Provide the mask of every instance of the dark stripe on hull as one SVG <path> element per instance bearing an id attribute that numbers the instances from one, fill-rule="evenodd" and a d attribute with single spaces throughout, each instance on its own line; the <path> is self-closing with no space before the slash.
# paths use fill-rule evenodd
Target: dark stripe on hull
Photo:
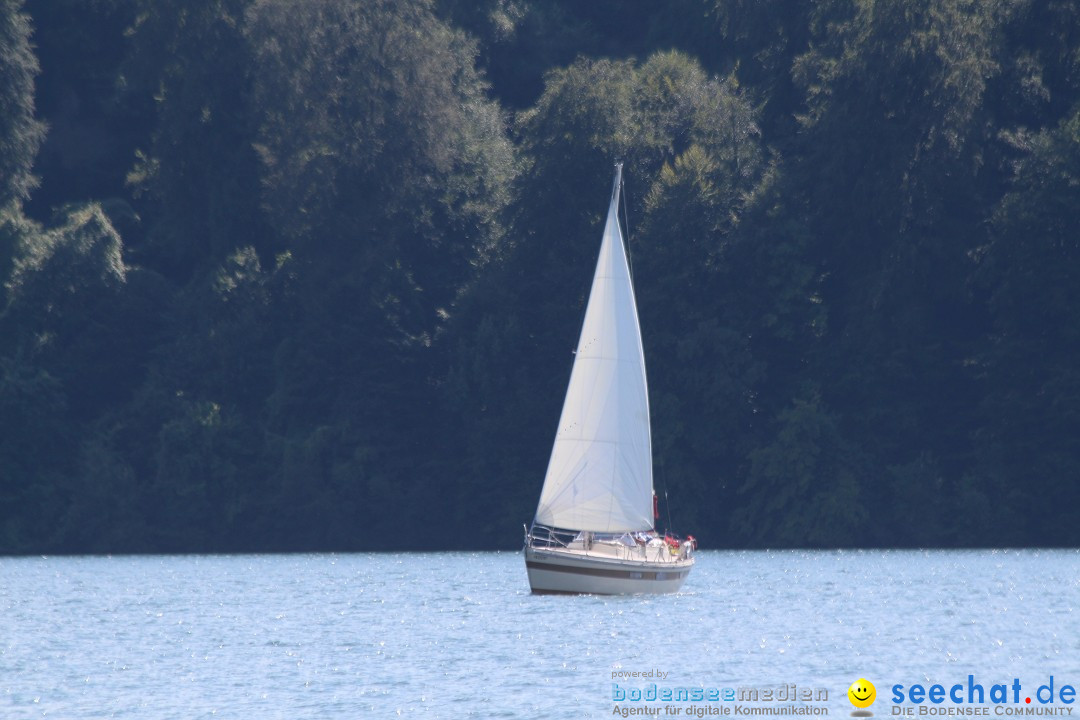
<path id="1" fill-rule="evenodd" d="M 590 576 L 634 580 L 657 580 L 666 581 L 680 579 L 688 574 L 690 570 L 650 571 L 620 570 L 601 568 L 589 568 L 548 563 L 537 561 L 526 561 L 527 568 L 553 572 L 586 575 Z"/>

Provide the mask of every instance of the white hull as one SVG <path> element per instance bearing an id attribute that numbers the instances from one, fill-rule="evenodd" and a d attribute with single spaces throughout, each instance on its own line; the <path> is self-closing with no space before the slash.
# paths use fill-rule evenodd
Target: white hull
<path id="1" fill-rule="evenodd" d="M 695 560 L 691 557 L 664 559 L 639 559 L 614 557 L 563 548 L 541 548 L 525 547 L 525 557 L 528 576 L 532 592 L 538 594 L 641 594 L 674 593 L 680 589 Z"/>

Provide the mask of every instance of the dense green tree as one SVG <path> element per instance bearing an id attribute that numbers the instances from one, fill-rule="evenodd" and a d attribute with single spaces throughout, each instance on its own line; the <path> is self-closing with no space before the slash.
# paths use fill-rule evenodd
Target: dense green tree
<path id="1" fill-rule="evenodd" d="M 66 400 L 60 382 L 45 371 L 30 364 L 22 357 L 0 357 L 0 547 L 6 552 L 29 552 L 52 545 L 55 537 L 64 499 L 60 495 L 64 480 L 71 470 L 73 459 L 69 451 L 75 432 L 67 413 Z"/>
<path id="2" fill-rule="evenodd" d="M 210 272 L 237 248 L 254 246 L 268 258 L 281 249 L 270 234 L 259 210 L 259 162 L 254 148 L 256 119 L 249 108 L 253 68 L 252 52 L 243 34 L 244 14 L 251 0 L 221 0 L 198 3 L 143 1 L 130 32 L 132 49 L 122 67 L 125 99 L 135 106 L 152 100 L 155 120 L 145 143 L 139 147 L 128 179 L 148 237 L 147 248 L 138 257 L 178 283 L 187 283 L 198 272 Z"/>
<path id="3" fill-rule="evenodd" d="M 697 58 L 708 71 L 737 76 L 741 84 L 752 93 L 759 107 L 759 122 L 764 138 L 771 146 L 788 148 L 796 137 L 796 114 L 803 111 L 804 95 L 796 83 L 792 70 L 794 59 L 806 51 L 811 38 L 810 17 L 819 3 L 785 2 L 781 0 L 678 0 L 674 4 L 678 11 L 673 13 L 669 2 L 653 22 L 653 41 L 677 48 Z"/>
<path id="4" fill-rule="evenodd" d="M 1017 167 L 1010 192 L 1004 196 L 993 217 L 991 240 L 981 257 L 976 283 L 988 295 L 994 325 L 978 364 L 982 392 L 977 437 L 979 476 L 989 478 L 988 488 L 1014 487 L 1008 491 L 987 494 L 987 501 L 1021 511 L 1023 535 L 1043 544 L 1068 544 L 1076 541 L 1067 521 L 1068 508 L 1076 503 L 1075 467 L 1080 458 L 1080 446 L 1072 430 L 1080 413 L 1080 380 L 1075 361 L 1080 348 L 1076 319 L 1080 303 L 1080 247 L 1075 230 L 1080 219 L 1080 112 L 1075 112 L 1058 126 L 1032 135 L 1024 158 Z"/>
<path id="5" fill-rule="evenodd" d="M 11 301 L 0 321 L 0 335 L 8 341 L 8 346 L 63 380 L 71 410 L 81 419 L 89 419 L 111 404 L 119 401 L 139 375 L 139 359 L 146 355 L 136 349 L 152 341 L 153 335 L 146 322 L 129 324 L 140 312 L 126 303 L 127 269 L 122 257 L 122 241 L 98 204 L 67 209 L 60 224 L 46 231 L 35 232 L 25 235 L 8 286 Z"/>
<path id="6" fill-rule="evenodd" d="M 0 211 L 0 314 L 6 306 L 8 300 L 11 275 L 15 267 L 16 258 L 22 250 L 25 239 L 41 232 L 38 224 L 26 217 L 18 203 L 13 202 Z"/>
<path id="7" fill-rule="evenodd" d="M 840 428 L 885 466 L 904 466 L 929 451 L 952 477 L 970 459 L 964 417 L 974 403 L 975 391 L 964 365 L 967 349 L 984 327 L 979 309 L 971 304 L 964 280 L 971 268 L 969 251 L 983 242 L 980 226 L 984 91 L 999 67 L 995 59 L 1002 13 L 1000 6 L 951 0 L 928 0 L 920 2 L 833 2 L 820 4 L 813 22 L 820 43 L 798 60 L 795 71 L 808 96 L 799 156 L 788 179 L 792 210 L 805 216 L 812 240 L 810 252 L 821 271 L 821 298 L 828 312 L 828 326 L 816 361 L 824 401 L 840 411 Z M 870 497 L 885 488 L 866 477 Z M 872 505 L 884 506 L 885 496 L 877 496 Z"/>
<path id="8" fill-rule="evenodd" d="M 145 481 L 138 476 L 126 453 L 119 451 L 113 438 L 105 431 L 98 430 L 87 435 L 79 445 L 73 468 L 63 484 L 70 496 L 55 521 L 58 531 L 54 551 L 71 553 L 150 552 L 163 550 L 166 545 L 159 540 L 162 529 L 168 527 L 170 519 L 166 514 L 155 515 L 147 512 Z M 182 544 L 181 549 L 192 549 L 192 545 Z"/>
<path id="9" fill-rule="evenodd" d="M 1079 8 L 1074 0 L 1020 0 L 1009 4 L 1002 30 L 1005 46 L 1000 54 L 1001 75 L 994 79 L 992 93 L 997 124 L 1004 127 L 1051 128 L 1071 112 L 1080 92 L 1080 27 L 1076 20 Z"/>
<path id="10" fill-rule="evenodd" d="M 625 161 L 628 240 L 649 369 L 656 485 L 663 502 L 661 524 L 695 532 L 707 546 L 1072 544 L 1080 447 L 1071 436 L 1080 406 L 1076 228 L 1080 203 L 1080 18 L 1075 0 L 817 0 L 811 3 L 732 0 L 480 0 L 217 0 L 192 4 L 176 0 L 0 1 L 0 552 L 369 549 L 512 547 L 535 506 L 598 245 L 613 161 Z"/>
<path id="11" fill-rule="evenodd" d="M 740 492 L 746 497 L 735 514 L 735 529 L 752 544 L 799 547 L 833 547 L 862 543 L 858 540 L 865 537 L 870 513 L 860 480 L 865 471 L 854 448 L 847 447 L 834 415 L 824 408 L 815 392 L 811 391 L 808 397 L 796 399 L 793 405 L 780 413 L 776 434 L 768 444 L 754 449 L 750 455 L 751 466 Z"/>
<path id="12" fill-rule="evenodd" d="M 737 332 L 717 321 L 708 304 L 694 303 L 716 290 L 716 258 L 766 167 L 752 110 L 733 81 L 710 78 L 694 62 L 677 53 L 660 53 L 642 63 L 581 60 L 546 77 L 546 90 L 535 106 L 520 115 L 518 129 L 530 165 L 521 182 L 521 196 L 531 198 L 515 216 L 508 248 L 467 298 L 462 322 L 449 337 L 460 345 L 447 386 L 451 417 L 461 417 L 462 445 L 467 451 L 461 472 L 459 517 L 489 518 L 479 532 L 493 539 L 508 535 L 533 512 L 552 435 L 535 431 L 556 419 L 592 269 L 606 206 L 604 194 L 615 158 L 625 158 L 630 218 L 642 217 L 640 233 L 633 229 L 630 246 L 645 327 L 646 357 L 653 379 L 654 422 L 663 429 L 655 445 L 673 487 L 685 486 L 682 520 L 699 519 L 716 506 L 703 501 L 695 511 L 686 499 L 703 493 L 714 503 L 713 478 L 724 471 L 700 472 L 718 455 L 732 450 L 699 424 L 683 435 L 680 398 L 697 375 L 689 367 L 717 353 L 732 361 L 710 385 L 719 387 L 709 400 L 747 397 L 740 388 L 753 372 Z M 688 288 L 692 296 L 683 301 L 670 293 Z"/>
<path id="13" fill-rule="evenodd" d="M 36 183 L 32 167 L 38 148 L 44 136 L 45 126 L 34 117 L 34 81 L 39 69 L 38 62 L 30 46 L 31 27 L 29 18 L 22 10 L 22 0 L 3 0 L 0 4 L 0 212 L 6 212 L 11 202 L 25 200 Z"/>
<path id="14" fill-rule="evenodd" d="M 33 232 L 25 235 L 8 284 L 10 296 L 9 313 L 21 315 L 28 338 L 31 334 L 53 335 L 57 332 L 54 323 L 63 322 L 85 302 L 83 294 L 95 286 L 113 290 L 126 282 L 126 269 L 122 255 L 122 241 L 98 205 L 70 208 L 61 224 L 45 232 Z"/>
<path id="15" fill-rule="evenodd" d="M 586 3 L 569 0 L 437 0 L 437 7 L 442 15 L 478 39 L 481 63 L 493 83 L 493 91 L 503 104 L 514 109 L 525 109 L 535 104 L 546 89 L 545 75 L 549 70 L 571 64 L 579 56 L 591 59 L 645 57 L 659 51 L 688 50 L 701 58 L 718 45 L 711 24 L 703 21 L 708 14 L 709 4 L 706 0 L 683 0 L 661 4 L 643 0 L 596 0 Z"/>
<path id="16" fill-rule="evenodd" d="M 752 117 L 747 117 L 743 132 L 731 134 L 710 153 L 696 144 L 661 169 L 646 199 L 641 225 L 635 234 L 637 250 L 635 255 L 636 285 L 649 370 L 657 483 L 671 504 L 671 518 L 678 528 L 693 528 L 704 543 L 714 542 L 728 533 L 723 522 L 744 452 L 743 430 L 758 409 L 756 385 L 763 379 L 763 367 L 750 348 L 750 327 L 737 312 L 734 295 L 740 287 L 731 246 L 739 242 L 735 230 L 761 176 L 761 153 L 754 141 Z M 728 96 L 729 109 L 747 113 L 748 107 L 733 94 Z M 738 127 L 721 118 L 717 126 Z M 732 157 L 740 152 L 745 156 L 741 162 Z"/>
<path id="17" fill-rule="evenodd" d="M 569 64 L 580 54 L 597 56 L 610 55 L 599 47 L 598 34 L 601 30 L 577 15 L 583 3 L 539 2 L 515 0 L 438 0 L 437 10 L 453 24 L 478 39 L 481 65 L 492 82 L 492 92 L 504 106 L 514 109 L 523 109 L 533 105 L 544 89 L 544 75 L 549 69 Z"/>
<path id="18" fill-rule="evenodd" d="M 136 18 L 138 0 L 27 0 L 26 7 L 34 22 L 33 46 L 42 68 L 36 83 L 35 100 L 38 114 L 49 127 L 34 167 L 42 182 L 26 205 L 29 214 L 46 221 L 56 207 L 94 200 L 110 205 L 125 198 L 124 181 L 137 147 L 144 141 L 151 120 L 150 103 L 133 103 L 118 72 L 129 50 L 128 30 Z"/>
<path id="19" fill-rule="evenodd" d="M 274 390 L 268 399 L 269 429 L 282 436 L 281 498 L 300 498 L 305 492 L 300 483 L 314 477 L 318 488 L 303 505 L 314 518 L 321 508 L 338 508 L 331 523 L 346 535 L 351 522 L 390 542 L 388 530 L 405 526 L 419 534 L 435 532 L 419 511 L 410 517 L 404 500 L 441 481 L 445 471 L 434 456 L 416 473 L 418 448 L 433 431 L 429 395 L 433 337 L 454 312 L 456 299 L 497 244 L 515 162 L 499 107 L 485 97 L 485 82 L 474 66 L 475 45 L 434 17 L 430 2 L 359 3 L 329 0 L 315 3 L 257 2 L 249 12 L 247 36 L 256 56 L 255 97 L 265 210 L 294 261 L 295 291 L 287 335 L 274 354 Z M 390 501 L 402 510 L 392 518 L 381 509 Z M 426 493 L 428 508 L 440 502 L 441 492 Z M 344 482 L 350 468 L 357 476 L 351 486 Z M 362 508 L 349 518 L 345 508 Z"/>
<path id="20" fill-rule="evenodd" d="M 498 106 L 484 98 L 485 84 L 473 65 L 475 49 L 466 38 L 435 19 L 428 2 L 365 3 L 325 0 L 316 3 L 258 2 L 251 10 L 249 35 L 259 62 L 256 89 L 260 122 L 258 148 L 264 164 L 264 204 L 270 218 L 304 259 L 317 251 L 340 262 L 352 263 L 351 274 L 363 276 L 372 298 L 403 332 L 417 338 L 431 333 L 451 304 L 459 288 L 471 279 L 473 263 L 484 257 L 499 234 L 499 212 L 508 200 L 506 184 L 513 172 L 513 159 Z"/>
<path id="21" fill-rule="evenodd" d="M 64 544 L 68 529 L 83 536 L 82 524 L 71 525 L 63 519 L 88 503 L 84 485 L 78 481 L 79 451 L 86 425 L 103 412 L 123 405 L 143 376 L 148 353 L 156 337 L 155 306 L 139 272 L 135 283 L 123 261 L 121 240 L 98 205 L 68 208 L 57 225 L 47 230 L 26 222 L 18 234 L 12 273 L 7 285 L 8 303 L 0 318 L 0 359 L 4 363 L 6 400 L 0 410 L 0 427 L 6 439 L 5 481 L 15 496 L 22 536 L 12 540 L 38 547 L 85 548 L 83 543 Z M 33 407 L 34 394 L 40 394 L 40 407 Z"/>

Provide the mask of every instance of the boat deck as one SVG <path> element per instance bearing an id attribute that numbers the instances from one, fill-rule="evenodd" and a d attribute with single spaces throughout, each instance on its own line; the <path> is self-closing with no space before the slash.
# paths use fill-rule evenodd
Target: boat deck
<path id="1" fill-rule="evenodd" d="M 687 554 L 681 546 L 674 554 L 668 545 L 662 541 L 649 544 L 636 544 L 632 546 L 615 541 L 599 540 L 588 543 L 582 540 L 575 540 L 564 546 L 538 549 L 555 551 L 562 555 L 615 560 L 623 563 L 628 562 L 674 564 L 687 561 Z"/>

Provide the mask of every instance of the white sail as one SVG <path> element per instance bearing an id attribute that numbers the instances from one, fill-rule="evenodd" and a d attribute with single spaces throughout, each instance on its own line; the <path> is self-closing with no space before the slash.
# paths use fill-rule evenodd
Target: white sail
<path id="1" fill-rule="evenodd" d="M 653 485 L 649 406 L 641 337 L 631 278 L 617 215 L 621 185 L 621 164 L 617 170 L 596 270 L 564 404 L 535 519 L 540 525 L 606 533 L 651 529 Z"/>

